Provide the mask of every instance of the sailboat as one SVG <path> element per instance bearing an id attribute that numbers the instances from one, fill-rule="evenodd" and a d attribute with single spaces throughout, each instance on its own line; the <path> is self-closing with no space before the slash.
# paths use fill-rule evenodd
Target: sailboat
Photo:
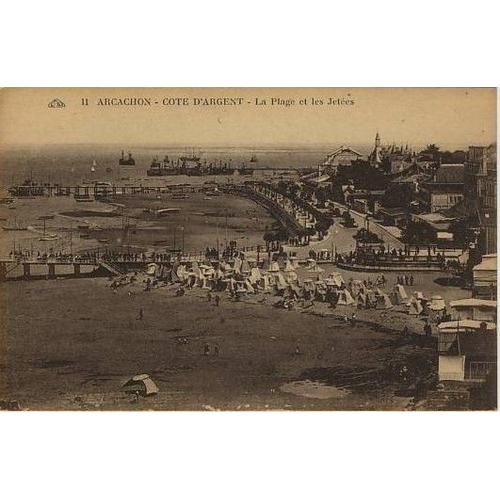
<path id="1" fill-rule="evenodd" d="M 43 217 L 39 217 L 43 220 L 43 234 L 39 239 L 39 241 L 50 241 L 57 240 L 58 236 L 55 234 L 46 234 L 46 220 L 54 217 L 52 216 L 41 216 Z"/>
<path id="2" fill-rule="evenodd" d="M 95 159 L 94 159 L 90 170 L 94 173 L 96 170 L 97 164 Z"/>

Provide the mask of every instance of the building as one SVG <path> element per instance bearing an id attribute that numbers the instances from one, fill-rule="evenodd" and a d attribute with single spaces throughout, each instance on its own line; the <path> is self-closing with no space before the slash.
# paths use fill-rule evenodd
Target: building
<path id="1" fill-rule="evenodd" d="M 329 154 L 327 156 L 325 160 L 321 166 L 326 168 L 334 174 L 339 166 L 350 166 L 355 161 L 363 159 L 363 155 L 351 148 L 343 145 L 336 150 Z"/>
<path id="2" fill-rule="evenodd" d="M 466 298 L 464 299 L 456 300 L 449 303 L 452 310 L 452 318 L 458 320 L 469 320 L 484 321 L 492 323 L 497 323 L 497 302 L 494 300 L 486 300 L 474 298 Z"/>
<path id="3" fill-rule="evenodd" d="M 477 320 L 457 320 L 438 324 L 438 352 L 439 356 L 438 367 L 439 382 L 459 382 L 469 386 L 486 382 L 489 375 L 496 370 L 497 357 L 496 336 L 496 324 Z"/>
<path id="4" fill-rule="evenodd" d="M 405 147 L 396 145 L 388 146 L 382 145 L 379 133 L 377 132 L 375 137 L 374 148 L 368 158 L 370 165 L 384 171 L 386 174 L 398 174 L 406 171 L 414 164 L 416 156 L 414 152 L 406 145 Z"/>
<path id="5" fill-rule="evenodd" d="M 377 214 L 382 220 L 382 224 L 388 226 L 396 226 L 400 228 L 405 227 L 408 216 L 407 210 L 403 208 L 398 207 L 394 208 L 389 208 L 383 207 L 379 209 Z"/>
<path id="6" fill-rule="evenodd" d="M 479 253 L 484 254 L 496 253 L 497 242 L 496 237 L 497 230 L 496 223 L 496 143 L 489 146 L 470 146 L 467 155 L 465 166 L 465 188 L 464 195 L 465 207 L 467 214 L 475 219 L 477 226 L 480 230 L 478 241 Z"/>
<path id="7" fill-rule="evenodd" d="M 461 164 L 442 164 L 436 171 L 433 176 L 432 180 L 422 183 L 420 190 L 422 198 L 430 212 L 435 212 L 449 209 L 461 202 L 464 198 L 465 165 Z"/>
<path id="8" fill-rule="evenodd" d="M 487 255 L 484 255 L 480 263 L 473 267 L 473 291 L 475 296 L 484 296 L 492 298 L 496 296 L 497 282 L 497 258 L 496 254 L 491 254 Z"/>

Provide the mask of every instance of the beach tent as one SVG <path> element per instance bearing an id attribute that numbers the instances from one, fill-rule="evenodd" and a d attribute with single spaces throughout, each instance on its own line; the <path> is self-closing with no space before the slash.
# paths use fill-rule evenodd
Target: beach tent
<path id="1" fill-rule="evenodd" d="M 242 262 L 240 258 L 236 257 L 234 261 L 233 267 L 233 271 L 238 274 L 242 272 L 241 271 Z"/>
<path id="2" fill-rule="evenodd" d="M 354 304 L 354 300 L 352 296 L 348 290 L 344 289 L 339 291 L 338 302 L 337 300 L 337 305 L 350 305 Z"/>
<path id="3" fill-rule="evenodd" d="M 270 290 L 273 285 L 273 280 L 272 280 L 270 275 L 266 274 L 262 274 L 260 279 L 257 284 L 257 287 L 264 292 L 270 292 Z"/>
<path id="4" fill-rule="evenodd" d="M 278 290 L 282 290 L 286 288 L 288 285 L 287 281 L 285 280 L 284 275 L 280 272 L 278 272 L 275 277 L 275 283 Z"/>
<path id="5" fill-rule="evenodd" d="M 251 270 L 250 275 L 250 279 L 251 283 L 255 284 L 260 282 L 262 275 L 259 268 L 257 267 L 253 267 Z"/>
<path id="6" fill-rule="evenodd" d="M 285 263 L 284 270 L 286 272 L 294 272 L 295 270 L 295 269 L 291 261 L 289 260 L 288 259 Z"/>
<path id="7" fill-rule="evenodd" d="M 334 286 L 339 287 L 339 288 L 343 285 L 345 285 L 345 281 L 340 273 L 336 272 L 334 272 L 330 274 L 328 278 L 334 282 Z"/>
<path id="8" fill-rule="evenodd" d="M 414 298 L 419 301 L 427 301 L 428 299 L 424 296 L 422 292 L 418 291 L 415 291 L 413 295 Z"/>
<path id="9" fill-rule="evenodd" d="M 359 294 L 364 292 L 364 288 L 365 288 L 361 280 L 353 280 L 349 282 L 349 287 L 350 291 L 353 296 L 354 297 L 359 295 Z"/>
<path id="10" fill-rule="evenodd" d="M 245 281 L 245 282 L 246 291 L 249 293 L 256 293 L 256 290 L 248 278 Z"/>
<path id="11" fill-rule="evenodd" d="M 300 266 L 298 258 L 294 256 L 293 256 L 289 258 L 289 261 L 293 268 L 293 270 L 296 270 L 300 268 Z"/>
<path id="12" fill-rule="evenodd" d="M 149 276 L 154 276 L 156 272 L 157 268 L 157 265 L 153 263 L 152 263 L 147 266 L 146 274 L 151 275 Z"/>
<path id="13" fill-rule="evenodd" d="M 315 260 L 313 259 L 307 259 L 306 264 L 307 262 L 307 269 L 310 269 L 316 266 L 317 265 Z"/>
<path id="14" fill-rule="evenodd" d="M 423 312 L 423 308 L 420 302 L 414 298 L 412 298 L 410 302 L 408 304 L 408 314 L 416 316 L 421 314 Z"/>
<path id="15" fill-rule="evenodd" d="M 384 293 L 378 293 L 376 297 L 376 309 L 389 309 L 393 307 L 393 304 L 392 304 L 388 295 Z"/>
<path id="16" fill-rule="evenodd" d="M 280 270 L 278 262 L 274 261 L 270 263 L 268 271 L 271 272 L 279 272 Z"/>
<path id="17" fill-rule="evenodd" d="M 250 266 L 247 260 L 243 260 L 241 264 L 240 272 L 243 274 L 249 274 L 251 271 Z"/>
<path id="18" fill-rule="evenodd" d="M 319 266 L 316 263 L 314 266 L 308 269 L 308 272 L 311 273 L 315 273 L 319 274 L 325 271 L 324 270 L 324 269 Z"/>
<path id="19" fill-rule="evenodd" d="M 312 279 L 307 279 L 305 280 L 304 280 L 302 288 L 304 297 L 307 299 L 311 300 L 314 298 L 316 287 Z"/>
<path id="20" fill-rule="evenodd" d="M 149 396 L 157 394 L 159 390 L 155 383 L 153 381 L 148 374 L 141 374 L 135 376 L 130 379 L 122 386 L 125 392 L 129 393 L 138 394 L 145 396 Z"/>
<path id="21" fill-rule="evenodd" d="M 294 285 L 290 285 L 284 290 L 283 297 L 286 300 L 294 299 L 298 299 L 300 295 L 300 289 Z"/>
<path id="22" fill-rule="evenodd" d="M 437 295 L 433 295 L 435 296 L 432 296 L 430 301 L 429 308 L 432 311 L 440 311 L 444 310 L 446 306 L 444 300 L 441 296 Z"/>
<path id="23" fill-rule="evenodd" d="M 403 285 L 397 283 L 394 287 L 393 295 L 394 299 L 394 303 L 398 305 L 405 304 L 406 304 L 408 300 L 408 296 L 406 291 Z"/>
<path id="24" fill-rule="evenodd" d="M 357 296 L 356 300 L 356 304 L 359 309 L 363 309 L 366 308 L 366 298 L 365 294 L 361 293 L 360 292 Z"/>

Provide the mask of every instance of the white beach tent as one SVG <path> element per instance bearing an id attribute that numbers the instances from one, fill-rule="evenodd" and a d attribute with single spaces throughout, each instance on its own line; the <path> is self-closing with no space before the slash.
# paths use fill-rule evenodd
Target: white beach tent
<path id="1" fill-rule="evenodd" d="M 395 300 L 394 300 L 397 305 L 405 304 L 408 300 L 408 296 L 406 291 L 403 285 L 397 283 L 394 287 L 394 296 Z"/>
<path id="2" fill-rule="evenodd" d="M 236 273 L 240 273 L 241 271 L 242 261 L 237 256 L 234 261 L 233 268 L 234 272 Z"/>
<path id="3" fill-rule="evenodd" d="M 354 297 L 359 295 L 359 294 L 364 292 L 364 285 L 361 280 L 351 280 L 349 284 L 350 291 L 353 296 Z"/>
<path id="4" fill-rule="evenodd" d="M 329 276 L 328 278 L 334 282 L 334 285 L 340 288 L 343 285 L 345 285 L 345 281 L 340 273 L 336 272 L 332 272 Z"/>
<path id="5" fill-rule="evenodd" d="M 271 272 L 279 272 L 280 270 L 278 262 L 274 261 L 270 263 L 268 271 Z"/>
<path id="6" fill-rule="evenodd" d="M 250 266 L 247 260 L 243 260 L 241 264 L 240 272 L 243 274 L 249 274 L 251 271 Z"/>
<path id="7" fill-rule="evenodd" d="M 430 310 L 435 311 L 440 311 L 444 310 L 446 306 L 445 303 L 444 299 L 440 296 L 439 295 L 435 295 L 431 297 L 431 300 L 429 306 Z"/>
<path id="8" fill-rule="evenodd" d="M 141 374 L 135 376 L 130 379 L 122 386 L 125 392 L 129 393 L 138 394 L 145 396 L 149 396 L 157 394 L 159 390 L 155 383 L 153 381 L 148 374 Z"/>
<path id="9" fill-rule="evenodd" d="M 255 284 L 259 283 L 262 277 L 262 275 L 260 270 L 258 267 L 254 267 L 251 269 L 250 276 L 249 280 L 250 278 L 251 283 Z"/>
<path id="10" fill-rule="evenodd" d="M 408 304 L 408 314 L 411 315 L 415 315 L 415 316 L 419 315 L 423 312 L 423 308 L 420 302 L 414 296 Z"/>
<path id="11" fill-rule="evenodd" d="M 354 304 L 354 300 L 352 296 L 348 290 L 344 289 L 345 290 L 340 290 L 338 299 L 337 304 L 338 305 L 350 305 Z"/>

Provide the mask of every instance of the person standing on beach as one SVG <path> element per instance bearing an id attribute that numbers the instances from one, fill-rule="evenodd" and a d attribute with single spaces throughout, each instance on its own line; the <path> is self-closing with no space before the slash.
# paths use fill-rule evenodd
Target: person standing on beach
<path id="1" fill-rule="evenodd" d="M 220 299 L 219 295 L 215 295 L 215 304 L 218 308 L 219 307 Z"/>
<path id="2" fill-rule="evenodd" d="M 144 312 L 142 306 L 139 310 L 138 320 L 139 318 L 139 320 L 143 320 L 144 314 Z"/>

